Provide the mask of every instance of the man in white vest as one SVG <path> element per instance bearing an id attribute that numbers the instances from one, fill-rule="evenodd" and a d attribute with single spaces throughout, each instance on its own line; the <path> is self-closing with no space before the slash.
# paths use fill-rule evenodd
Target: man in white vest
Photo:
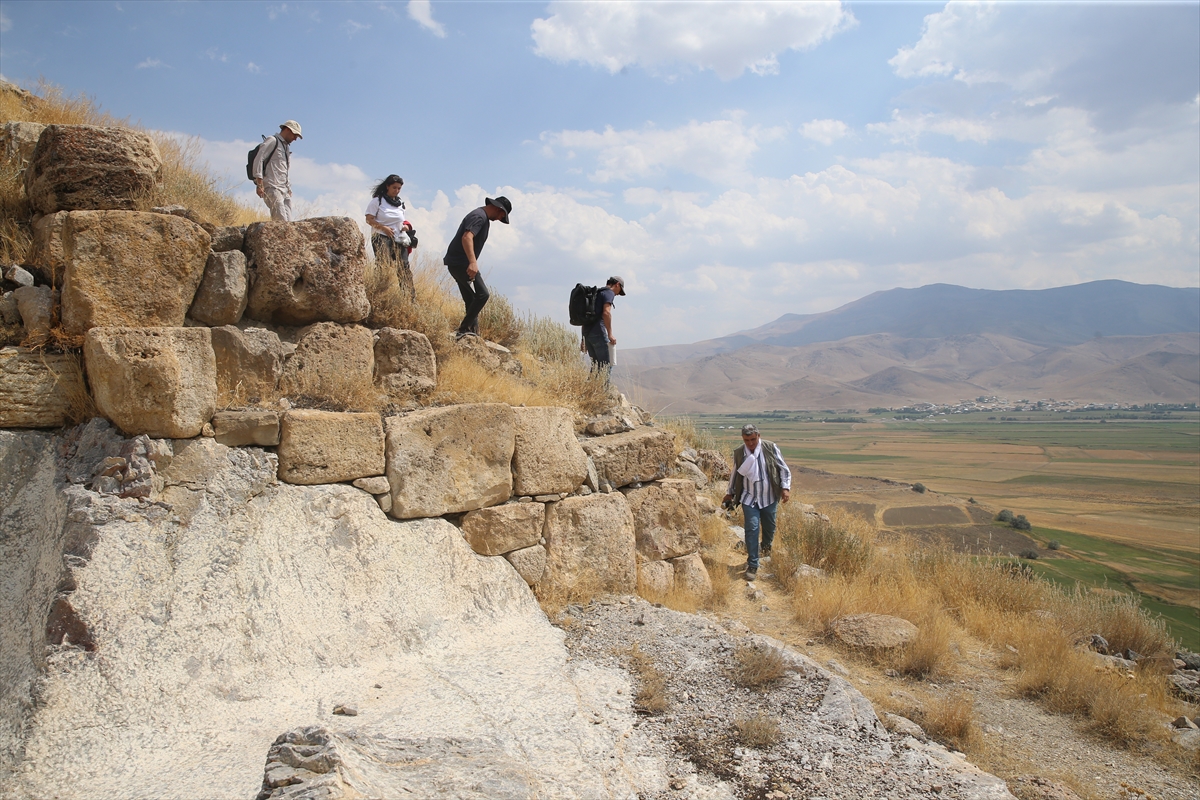
<path id="1" fill-rule="evenodd" d="M 791 473 L 776 443 L 762 439 L 755 425 L 747 424 L 741 430 L 743 445 L 733 451 L 734 467 L 731 473 L 729 486 L 723 502 L 727 505 L 735 498 L 743 507 L 745 542 L 748 558 L 744 578 L 749 581 L 756 579 L 760 558 L 760 527 L 761 531 L 761 556 L 770 557 L 776 526 L 777 502 L 787 503 L 790 498 Z"/>

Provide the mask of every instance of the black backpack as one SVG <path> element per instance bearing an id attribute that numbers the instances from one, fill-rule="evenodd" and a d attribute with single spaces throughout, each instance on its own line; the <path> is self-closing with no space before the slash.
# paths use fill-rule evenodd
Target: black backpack
<path id="1" fill-rule="evenodd" d="M 253 165 L 258 152 L 268 139 L 277 137 L 262 136 L 263 141 L 248 152 L 248 158 L 246 170 L 248 179 L 254 181 L 253 170 Z M 267 165 L 279 149 L 277 140 L 276 146 L 266 158 L 263 164 L 264 174 Z"/>
<path id="2" fill-rule="evenodd" d="M 572 326 L 584 326 L 593 324 L 600 319 L 600 315 L 596 313 L 596 299 L 600 291 L 599 287 L 577 284 L 571 292 L 569 303 L 569 321 Z"/>

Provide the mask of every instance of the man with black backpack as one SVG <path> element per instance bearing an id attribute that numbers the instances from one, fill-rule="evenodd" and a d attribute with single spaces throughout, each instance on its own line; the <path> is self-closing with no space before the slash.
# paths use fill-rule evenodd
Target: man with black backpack
<path id="1" fill-rule="evenodd" d="M 616 344 L 612 326 L 612 310 L 616 295 L 625 296 L 623 277 L 613 276 L 608 279 L 605 287 L 596 291 L 594 302 L 583 320 L 580 350 L 588 353 L 592 360 L 593 369 L 604 372 L 606 376 L 611 367 L 612 357 L 612 349 Z"/>
<path id="2" fill-rule="evenodd" d="M 254 151 L 250 166 L 250 176 L 256 186 L 256 192 L 264 201 L 270 210 L 272 220 L 291 221 L 292 209 L 289 175 L 290 161 L 290 144 L 301 137 L 301 127 L 295 120 L 288 120 L 280 126 L 279 134 L 265 139 Z"/>

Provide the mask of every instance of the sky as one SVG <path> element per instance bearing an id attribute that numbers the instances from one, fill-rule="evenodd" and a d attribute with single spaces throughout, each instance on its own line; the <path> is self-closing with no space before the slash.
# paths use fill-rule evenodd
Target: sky
<path id="1" fill-rule="evenodd" d="M 371 190 L 388 173 L 399 173 L 423 255 L 438 262 L 463 215 L 499 193 L 513 201 L 512 225 L 494 224 L 480 263 L 491 289 L 506 296 L 518 310 L 566 321 L 570 287 L 622 276 L 628 293 L 615 304 L 613 333 L 622 348 L 690 342 L 757 327 L 786 314 L 819 313 L 880 290 L 944 283 L 987 289 L 1036 289 L 1110 278 L 1180 287 L 1200 285 L 1200 4 L 744 2 L 137 2 L 0 0 L 0 75 L 29 89 L 44 80 L 152 129 L 190 138 L 233 194 L 257 204 L 243 169 L 247 150 L 289 118 L 301 122 L 305 137 L 293 146 L 292 184 L 299 216 L 347 215 L 362 222 Z"/>

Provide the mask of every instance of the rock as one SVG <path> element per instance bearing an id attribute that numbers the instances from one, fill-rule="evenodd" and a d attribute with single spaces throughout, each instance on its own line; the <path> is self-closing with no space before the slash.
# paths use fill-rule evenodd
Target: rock
<path id="1" fill-rule="evenodd" d="M 213 252 L 218 253 L 243 250 L 246 226 L 224 226 L 217 227 L 211 232 L 212 240 L 211 248 Z"/>
<path id="2" fill-rule="evenodd" d="M 351 413 L 310 410 L 291 410 L 282 415 L 280 442 L 278 448 L 279 478 L 287 483 L 308 485 L 349 481 L 357 478 L 379 475 L 384 469 L 384 437 L 381 419 L 377 413 Z"/>
<path id="3" fill-rule="evenodd" d="M 633 516 L 639 558 L 649 561 L 662 561 L 697 552 L 699 548 L 699 516 L 695 504 L 695 488 L 691 481 L 679 479 L 668 479 L 636 489 L 623 489 Z"/>
<path id="4" fill-rule="evenodd" d="M 63 426 L 76 414 L 75 405 L 88 397 L 77 357 L 71 354 L 57 354 L 36 352 L 16 347 L 0 348 L 0 428 L 55 428 Z"/>
<path id="5" fill-rule="evenodd" d="M 62 210 L 134 210 L 139 201 L 155 189 L 161 180 L 162 162 L 158 148 L 148 135 L 131 129 L 80 125 L 48 125 L 42 132 L 25 171 L 24 181 L 27 196 L 34 210 L 46 215 Z"/>
<path id="6" fill-rule="evenodd" d="M 1197 729 L 1198 726 L 1190 719 L 1187 716 L 1181 715 L 1172 721 L 1172 726 L 1177 729 Z"/>
<path id="7" fill-rule="evenodd" d="M 861 649 L 882 650 L 900 647 L 913 641 L 919 632 L 916 626 L 904 619 L 881 614 L 857 614 L 838 618 L 831 625 L 833 632 L 838 639 L 848 646 Z"/>
<path id="8" fill-rule="evenodd" d="M 1109 643 L 1104 637 L 1099 634 L 1091 634 L 1088 638 L 1088 646 L 1096 652 L 1102 655 L 1108 655 Z"/>
<path id="9" fill-rule="evenodd" d="M 711 579 L 699 553 L 691 554 L 670 560 L 674 573 L 674 583 L 676 591 L 684 592 L 702 601 L 707 600 L 712 594 L 713 589 Z"/>
<path id="10" fill-rule="evenodd" d="M 31 224 L 32 242 L 28 257 L 29 262 L 51 277 L 52 284 L 57 287 L 61 286 L 65 264 L 62 241 L 62 229 L 68 213 L 64 211 L 35 218 Z"/>
<path id="11" fill-rule="evenodd" d="M 801 564 L 794 572 L 792 578 L 793 581 L 807 580 L 818 580 L 826 578 L 827 574 L 825 570 L 805 564 Z"/>
<path id="12" fill-rule="evenodd" d="M 584 439 L 581 443 L 586 453 L 593 459 L 600 481 L 607 481 L 617 488 L 639 481 L 649 481 L 666 477 L 669 466 L 674 462 L 673 435 L 664 430 L 652 428 L 639 428 L 625 433 Z"/>
<path id="13" fill-rule="evenodd" d="M 249 328 L 241 330 L 233 326 L 212 328 L 211 336 L 216 360 L 218 392 L 224 403 L 234 398 L 273 397 L 282 377 L 286 357 L 296 349 L 294 345 L 283 343 L 276 333 L 260 328 Z"/>
<path id="14" fill-rule="evenodd" d="M 850 673 L 848 669 L 838 661 L 835 659 L 830 659 L 825 663 L 829 670 L 843 677 L 849 677 Z M 895 696 L 896 692 L 892 694 Z"/>
<path id="15" fill-rule="evenodd" d="M 610 435 L 629 431 L 636 427 L 636 423 L 629 417 L 613 413 L 591 417 L 587 422 L 585 430 L 589 435 L 596 436 Z"/>
<path id="16" fill-rule="evenodd" d="M 386 514 L 390 513 L 392 506 L 391 495 L 388 493 L 375 496 L 375 498 L 381 510 Z"/>
<path id="17" fill-rule="evenodd" d="M 676 465 L 682 475 L 692 482 L 697 490 L 702 490 L 707 488 L 709 482 L 707 477 L 700 468 L 691 462 L 682 459 L 676 461 Z"/>
<path id="18" fill-rule="evenodd" d="M 889 713 L 886 713 L 884 720 L 886 725 L 891 731 L 891 732 L 900 736 L 910 736 L 923 742 L 926 738 L 925 733 L 921 727 L 914 722 L 905 717 Z"/>
<path id="19" fill-rule="evenodd" d="M 19 326 L 22 322 L 18 304 L 12 291 L 4 293 L 0 300 L 0 324 L 12 326 Z"/>
<path id="20" fill-rule="evenodd" d="M 186 438 L 197 436 L 216 410 L 216 370 L 210 331 L 206 328 L 156 328 L 101 327 L 88 330 L 84 345 L 85 367 L 97 409 L 128 434 L 145 433 L 153 437 Z"/>
<path id="21" fill-rule="evenodd" d="M 731 471 L 730 464 L 719 451 L 708 449 L 697 450 L 697 464 L 706 474 L 711 476 L 714 481 L 728 481 Z"/>
<path id="22" fill-rule="evenodd" d="M 860 693 L 843 677 L 831 675 L 829 681 L 828 687 L 815 715 L 817 720 L 837 730 L 865 734 L 873 738 L 886 738 L 886 731 L 878 718 L 870 701 Z"/>
<path id="23" fill-rule="evenodd" d="M 1027 775 L 1014 778 L 1008 781 L 1009 790 L 1020 800 L 1081 800 L 1078 794 L 1061 782 L 1038 776 Z"/>
<path id="24" fill-rule="evenodd" d="M 512 495 L 511 463 L 515 444 L 515 419 L 512 408 L 505 404 L 469 404 L 422 410 L 386 419 L 387 443 L 387 475 L 392 488 L 393 516 L 401 519 L 438 516 L 472 510 L 502 503 Z"/>
<path id="25" fill-rule="evenodd" d="M 278 412 L 267 410 L 252 409 L 239 411 L 224 411 L 215 413 L 211 422 L 214 432 L 214 437 L 218 443 L 231 447 L 252 445 L 268 447 L 279 445 L 281 436 L 280 417 Z"/>
<path id="26" fill-rule="evenodd" d="M 177 216 L 186 219 L 198 225 L 205 226 L 205 221 L 194 211 L 186 206 L 179 204 L 154 207 L 149 210 L 153 213 L 166 215 Z M 209 228 L 215 227 L 210 225 Z"/>
<path id="27" fill-rule="evenodd" d="M 673 565 L 665 561 L 645 561 L 637 564 L 637 594 L 653 602 L 658 602 L 670 594 L 675 584 L 675 570 Z"/>
<path id="28" fill-rule="evenodd" d="M 1187 669 L 1194 670 L 1200 670 L 1200 654 L 1189 652 L 1191 651 L 1177 651 L 1175 657 L 1183 661 Z"/>
<path id="29" fill-rule="evenodd" d="M 351 716 L 357 716 L 358 712 L 357 708 L 351 705 L 343 704 L 336 704 L 333 708 L 332 712 L 334 715 Z"/>
<path id="30" fill-rule="evenodd" d="M 62 227 L 62 244 L 65 267 L 62 290 L 62 324 L 68 333 L 79 335 L 94 327 L 181 327 L 202 278 L 209 248 L 210 237 L 202 228 L 182 218 L 145 212 L 81 211 L 68 213 Z"/>
<path id="31" fill-rule="evenodd" d="M 18 121 L 10 121 L 0 127 L 0 160 L 18 170 L 23 170 L 31 159 L 41 134 L 46 126 L 42 123 Z"/>
<path id="32" fill-rule="evenodd" d="M 635 592 L 637 576 L 633 517 L 624 495 L 616 492 L 609 494 L 596 494 L 583 497 L 569 497 L 548 507 L 545 532 L 547 555 L 546 570 L 541 582 L 564 592 L 572 588 L 604 590 L 620 593 Z"/>
<path id="33" fill-rule="evenodd" d="M 476 553 L 486 556 L 502 555 L 511 551 L 538 545 L 542 537 L 545 519 L 545 504 L 536 503 L 511 503 L 473 511 L 464 515 L 462 519 L 462 530 L 467 541 Z"/>
<path id="34" fill-rule="evenodd" d="M 213 327 L 234 324 L 240 320 L 247 304 L 247 274 L 245 256 L 238 249 L 225 252 L 214 252 L 209 254 L 202 278 L 188 315 L 198 321 Z"/>
<path id="35" fill-rule="evenodd" d="M 534 546 L 508 552 L 504 556 L 510 563 L 527 585 L 534 586 L 540 581 L 544 573 L 547 555 L 544 547 L 539 544 Z"/>
<path id="36" fill-rule="evenodd" d="M 487 370 L 491 372 L 500 372 L 519 377 L 523 374 L 523 367 L 509 349 L 497 343 L 489 341 L 477 336 L 468 336 L 457 340 L 454 345 L 456 352 L 460 355 L 473 359 Z"/>
<path id="37" fill-rule="evenodd" d="M 281 385 L 285 393 L 293 398 L 305 397 L 318 402 L 332 402 L 342 405 L 357 405 L 362 402 L 368 402 L 373 390 L 373 337 L 370 329 L 357 325 L 342 325 L 331 322 L 321 322 L 306 327 L 298 333 L 295 350 L 285 364 Z"/>
<path id="38" fill-rule="evenodd" d="M 3 275 L 4 279 L 21 287 L 32 287 L 35 282 L 34 275 L 19 265 L 14 264 L 3 268 Z"/>
<path id="39" fill-rule="evenodd" d="M 592 458 L 587 455 L 587 473 L 585 479 L 585 485 L 594 492 L 600 491 L 602 485 L 597 472 Z"/>
<path id="40" fill-rule="evenodd" d="M 571 412 L 562 407 L 520 407 L 513 409 L 514 417 L 513 492 L 522 495 L 540 495 L 575 492 L 587 476 L 587 458 L 574 433 Z"/>
<path id="41" fill-rule="evenodd" d="M 375 335 L 373 351 L 374 359 L 374 380 L 388 394 L 416 394 L 432 390 L 436 387 L 437 371 L 436 360 L 433 349 L 427 337 L 422 333 L 392 328 L 382 328 Z"/>
<path id="42" fill-rule="evenodd" d="M 253 264 L 247 315 L 254 319 L 289 325 L 305 325 L 317 322 L 355 323 L 364 320 L 370 311 L 364 280 L 366 261 L 363 237 L 356 222 L 346 217 L 325 217 L 292 222 L 275 221 L 256 223 L 248 227 L 245 238 L 245 248 Z"/>
<path id="43" fill-rule="evenodd" d="M 19 312 L 26 332 L 26 343 L 43 343 L 49 338 L 54 319 L 54 308 L 59 295 L 47 286 L 22 286 L 12 292 L 17 303 Z"/>
<path id="44" fill-rule="evenodd" d="M 698 451 L 694 448 L 690 447 L 686 447 L 679 453 L 679 458 L 684 461 L 694 464 L 696 463 L 698 456 Z"/>
<path id="45" fill-rule="evenodd" d="M 374 495 L 390 493 L 390 484 L 385 476 L 381 475 L 356 479 L 352 483 L 355 487 Z"/>

